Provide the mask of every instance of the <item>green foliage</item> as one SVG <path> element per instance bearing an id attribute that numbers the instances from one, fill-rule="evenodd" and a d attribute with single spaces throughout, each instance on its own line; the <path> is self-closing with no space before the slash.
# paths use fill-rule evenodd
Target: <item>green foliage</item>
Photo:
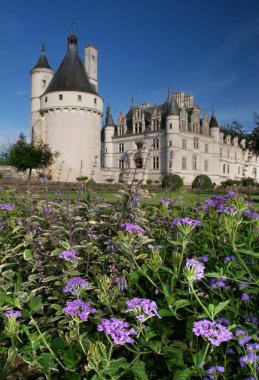
<path id="1" fill-rule="evenodd" d="M 246 187 L 249 186 L 256 186 L 256 182 L 255 178 L 249 177 L 245 177 L 247 178 L 243 178 L 241 182 L 242 186 Z"/>
<path id="2" fill-rule="evenodd" d="M 146 182 L 147 185 L 149 186 L 153 184 L 153 180 L 151 179 L 147 179 Z"/>
<path id="3" fill-rule="evenodd" d="M 165 176 L 162 181 L 162 188 L 168 188 L 173 190 L 178 188 L 183 187 L 183 181 L 181 177 L 179 175 L 175 174 L 169 174 Z"/>
<path id="4" fill-rule="evenodd" d="M 238 186 L 242 183 L 240 182 L 242 181 L 229 179 L 225 181 L 222 181 L 221 183 L 221 187 L 225 188 L 227 187 Z"/>
<path id="5" fill-rule="evenodd" d="M 80 176 L 75 179 L 79 182 L 86 182 L 88 180 L 88 176 Z"/>
<path id="6" fill-rule="evenodd" d="M 0 364 L 3 378 L 46 378 L 74 380 L 84 379 L 97 380 L 131 379 L 135 380 L 200 379 L 208 377 L 207 368 L 216 365 L 225 365 L 224 380 L 237 380 L 255 376 L 256 367 L 252 365 L 240 366 L 239 360 L 247 351 L 245 346 L 239 345 L 235 333 L 237 328 L 244 330 L 250 338 L 250 343 L 256 343 L 259 264 L 258 216 L 242 196 L 229 194 L 214 198 L 203 207 L 183 208 L 171 201 L 143 208 L 136 204 L 136 195 L 140 193 L 140 188 L 127 188 L 120 193 L 127 196 L 127 202 L 119 201 L 114 205 L 110 205 L 95 197 L 79 198 L 75 201 L 57 199 L 44 201 L 18 194 L 6 194 L 2 201 L 15 207 L 1 207 L 0 260 Z M 204 319 L 213 321 L 217 318 L 227 318 L 229 322 L 228 328 L 233 334 L 233 339 L 216 346 L 193 334 L 193 323 Z M 130 328 L 135 330 L 134 342 L 120 345 L 98 328 L 102 319 L 114 317 L 128 323 Z M 85 320 L 65 312 L 66 303 L 77 300 L 91 303 L 96 312 L 90 313 Z M 147 315 L 144 310 L 127 310 L 127 302 L 133 298 L 150 299 L 157 305 L 158 315 Z M 186 266 L 186 259 L 194 259 L 205 265 L 205 274 L 201 281 L 196 281 Z M 63 290 L 72 277 L 80 277 L 88 281 L 87 287 L 79 289 L 77 295 Z M 65 250 L 76 250 L 79 259 L 72 262 L 63 260 L 59 255 Z M 199 226 L 175 224 L 175 218 L 201 221 Z M 21 316 L 13 320 L 3 314 L 11 308 L 21 312 Z M 125 230 L 124 222 L 141 227 L 144 233 Z M 235 355 L 226 354 L 231 347 Z M 225 210 L 219 207 L 220 199 Z M 241 299 L 245 294 L 249 300 Z"/>
<path id="7" fill-rule="evenodd" d="M 113 183 L 114 181 L 114 179 L 112 178 L 107 178 L 105 181 L 109 183 Z"/>
<path id="8" fill-rule="evenodd" d="M 15 167 L 16 170 L 20 172 L 24 172 L 29 169 L 30 173 L 32 169 L 48 168 L 54 161 L 55 157 L 58 153 L 53 153 L 48 146 L 40 142 L 35 144 L 26 142 L 25 134 L 21 133 L 17 142 L 10 147 L 8 151 L 8 160 L 10 165 Z"/>
<path id="9" fill-rule="evenodd" d="M 213 184 L 210 178 L 206 175 L 198 175 L 194 180 L 192 183 L 192 188 L 201 189 L 211 189 L 213 188 Z"/>

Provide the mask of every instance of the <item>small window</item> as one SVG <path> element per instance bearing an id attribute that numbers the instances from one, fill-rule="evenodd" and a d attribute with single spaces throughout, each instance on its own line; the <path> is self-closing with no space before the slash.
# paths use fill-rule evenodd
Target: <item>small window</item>
<path id="1" fill-rule="evenodd" d="M 46 85 L 46 80 L 42 80 L 42 87 L 45 87 Z"/>
<path id="2" fill-rule="evenodd" d="M 169 147 L 172 147 L 172 141 L 169 141 Z"/>
<path id="3" fill-rule="evenodd" d="M 77 98 L 78 101 L 82 101 L 82 95 L 78 95 Z"/>
<path id="4" fill-rule="evenodd" d="M 97 102 L 97 98 L 94 98 L 94 103 L 96 106 Z"/>
<path id="5" fill-rule="evenodd" d="M 44 100 L 46 101 L 44 102 L 47 102 L 48 98 L 46 96 Z"/>
<path id="6" fill-rule="evenodd" d="M 172 128 L 172 124 L 171 122 L 169 126 L 170 128 L 171 130 Z"/>
<path id="7" fill-rule="evenodd" d="M 59 100 L 63 100 L 63 95 L 61 94 L 59 94 Z"/>

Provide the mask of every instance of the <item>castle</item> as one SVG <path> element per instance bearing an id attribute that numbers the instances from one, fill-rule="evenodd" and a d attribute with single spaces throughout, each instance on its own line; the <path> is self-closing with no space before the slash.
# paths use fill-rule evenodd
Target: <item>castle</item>
<path id="1" fill-rule="evenodd" d="M 134 177 L 141 181 L 152 180 L 160 183 L 166 174 L 173 173 L 182 176 L 185 185 L 190 185 L 197 175 L 206 174 L 217 184 L 228 179 L 240 179 L 246 176 L 258 179 L 259 159 L 254 156 L 250 157 L 249 152 L 242 150 L 246 141 L 239 141 L 238 137 L 233 138 L 229 135 L 223 135 L 213 112 L 210 117 L 206 112 L 202 117 L 200 107 L 194 103 L 193 96 L 178 91 L 169 95 L 162 105 L 151 105 L 147 103 L 136 105 L 132 104 L 126 115 L 120 113 L 117 124 L 114 123 L 110 108 L 107 108 L 104 126 L 101 128 L 103 113 L 103 99 L 98 93 L 98 51 L 94 46 L 88 45 L 84 48 L 85 64 L 83 64 L 78 54 L 78 40 L 73 32 L 67 39 L 67 52 L 56 73 L 50 67 L 43 47 L 39 60 L 31 71 L 31 136 L 33 141 L 41 141 L 60 153 L 59 157 L 51 169 L 53 179 L 73 181 L 81 175 L 91 177 L 97 182 L 104 182 L 108 180 L 118 181 L 122 176 Z"/>

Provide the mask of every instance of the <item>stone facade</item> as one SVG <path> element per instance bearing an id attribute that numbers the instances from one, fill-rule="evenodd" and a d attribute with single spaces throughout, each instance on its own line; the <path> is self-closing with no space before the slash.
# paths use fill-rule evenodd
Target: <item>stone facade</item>
<path id="1" fill-rule="evenodd" d="M 102 163 L 104 179 L 113 178 L 117 182 L 119 174 L 131 177 L 135 176 L 139 180 L 151 179 L 155 182 L 161 182 L 166 174 L 173 173 L 181 176 L 185 185 L 191 185 L 197 175 L 206 174 L 217 184 L 228 179 L 241 179 L 245 176 L 254 178 L 258 181 L 259 169 L 259 159 L 254 156 L 250 157 L 249 152 L 242 149 L 245 143 L 236 137 L 234 138 L 221 132 L 214 114 L 209 118 L 207 112 L 201 117 L 199 106 L 193 103 L 193 96 L 187 96 L 182 92 L 177 92 L 169 95 L 167 100 L 161 105 L 152 106 L 147 103 L 140 105 L 132 105 L 127 114 L 120 113 L 117 125 L 114 124 L 108 107 L 102 142 Z"/>

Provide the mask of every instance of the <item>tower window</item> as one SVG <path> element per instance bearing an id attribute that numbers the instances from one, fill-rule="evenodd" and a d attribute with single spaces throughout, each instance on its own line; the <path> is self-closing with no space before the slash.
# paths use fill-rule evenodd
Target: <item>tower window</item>
<path id="1" fill-rule="evenodd" d="M 63 100 L 63 95 L 61 94 L 59 94 L 59 100 Z"/>
<path id="2" fill-rule="evenodd" d="M 94 103 L 96 106 L 97 102 L 97 99 L 95 97 L 94 99 Z"/>
<path id="3" fill-rule="evenodd" d="M 46 96 L 44 100 L 46 103 L 48 99 Z"/>
<path id="4" fill-rule="evenodd" d="M 46 85 L 46 80 L 42 80 L 42 87 L 45 87 Z"/>
<path id="5" fill-rule="evenodd" d="M 81 101 L 82 99 L 82 95 L 78 95 L 77 98 L 78 101 Z"/>

